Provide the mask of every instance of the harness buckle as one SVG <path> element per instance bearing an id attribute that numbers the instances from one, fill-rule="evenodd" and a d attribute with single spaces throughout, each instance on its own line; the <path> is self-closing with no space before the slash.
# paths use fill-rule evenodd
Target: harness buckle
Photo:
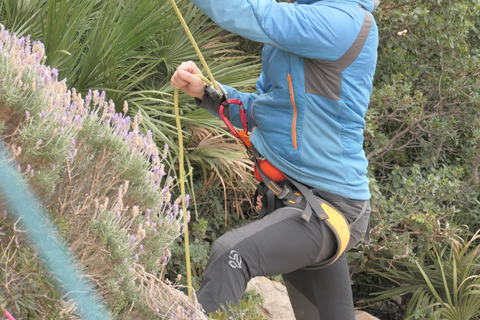
<path id="1" fill-rule="evenodd" d="M 298 191 L 292 191 L 283 201 L 283 202 L 286 206 L 297 207 L 295 208 L 305 209 L 306 205 L 306 201 L 303 195 Z"/>
<path id="2" fill-rule="evenodd" d="M 284 185 L 283 188 L 280 193 L 276 194 L 277 198 L 284 200 L 286 197 L 288 201 L 288 196 L 293 192 L 291 188 L 287 185 Z"/>

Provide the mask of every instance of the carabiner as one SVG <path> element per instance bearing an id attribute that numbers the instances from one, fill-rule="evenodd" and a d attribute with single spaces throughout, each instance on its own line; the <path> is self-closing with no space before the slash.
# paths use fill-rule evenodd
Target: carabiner
<path id="1" fill-rule="evenodd" d="M 224 108 L 230 104 L 237 104 L 239 107 L 239 111 L 240 117 L 245 134 L 247 134 L 248 130 L 248 121 L 246 113 L 244 107 L 243 103 L 239 100 L 235 99 L 228 99 L 222 103 L 219 109 L 219 114 L 222 119 L 225 123 L 234 137 L 241 139 L 240 135 L 239 134 L 233 126 L 225 115 L 224 112 Z"/>

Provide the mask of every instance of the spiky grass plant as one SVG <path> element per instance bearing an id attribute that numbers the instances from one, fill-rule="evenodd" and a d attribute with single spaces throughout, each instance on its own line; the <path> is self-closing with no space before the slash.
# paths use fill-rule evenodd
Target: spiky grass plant
<path id="1" fill-rule="evenodd" d="M 450 239 L 443 244 L 439 243 L 435 244 L 431 251 L 427 253 L 422 261 L 398 261 L 393 265 L 380 263 L 381 268 L 376 268 L 375 273 L 399 285 L 398 287 L 379 293 L 373 301 L 384 299 L 406 294 L 412 294 L 406 312 L 405 319 L 436 319 L 455 320 L 480 319 L 480 241 L 480 229 L 469 239 Z"/>
<path id="2" fill-rule="evenodd" d="M 164 277 L 166 264 L 170 256 L 168 246 L 184 229 L 180 199 L 171 199 L 176 180 L 166 176 L 163 160 L 168 156 L 168 147 L 161 152 L 154 143 L 152 132 L 142 135 L 139 130 L 142 119 L 140 111 L 133 119 L 125 115 L 129 110 L 126 102 L 123 107 L 124 113 L 117 113 L 114 102 L 105 99 L 105 92 L 89 91 L 84 99 L 75 89 L 68 89 L 66 79 L 59 81 L 57 70 L 44 65 L 45 53 L 43 44 L 9 34 L 2 25 L 0 29 L 0 94 L 1 110 L 0 123 L 2 140 L 12 155 L 10 161 L 18 163 L 17 169 L 35 190 L 53 220 L 59 227 L 71 251 L 78 259 L 116 319 L 152 319 L 169 316 L 179 319 L 205 319 L 198 307 L 180 291 L 169 285 Z M 0 196 L 1 221 L 1 263 L 5 280 L 0 288 L 5 306 L 22 314 L 40 318 L 75 318 L 75 309 L 59 292 L 55 282 L 38 263 L 35 254 L 19 232 L 15 222 L 7 220 L 8 212 L 4 201 Z M 36 271 L 40 275 L 22 274 L 25 270 Z M 47 293 L 36 295 L 36 290 Z M 22 301 L 23 297 L 28 297 L 29 301 Z"/>

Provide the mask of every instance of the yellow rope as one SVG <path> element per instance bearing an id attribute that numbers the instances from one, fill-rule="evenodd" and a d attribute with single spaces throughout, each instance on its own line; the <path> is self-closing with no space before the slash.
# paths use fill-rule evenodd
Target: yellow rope
<path id="1" fill-rule="evenodd" d="M 188 290 L 188 294 L 191 299 L 192 295 L 191 289 L 192 291 L 191 269 L 190 262 L 189 239 L 188 222 L 187 213 L 185 205 L 185 183 L 184 160 L 183 139 L 178 104 L 178 94 L 179 90 L 175 88 L 174 93 L 174 108 L 177 128 L 178 134 L 179 156 L 179 179 L 181 191 L 182 200 L 183 216 L 185 227 L 185 232 L 184 236 L 185 242 L 186 263 L 186 267 Z"/>
<path id="2" fill-rule="evenodd" d="M 208 77 L 210 78 L 211 82 L 216 90 L 220 90 L 217 84 L 214 79 L 213 75 L 208 67 L 208 66 L 204 58 L 189 29 L 185 21 L 174 0 L 170 0 L 171 3 L 182 25 L 198 56 L 207 73 Z"/>
<path id="3" fill-rule="evenodd" d="M 183 138 L 180 119 L 178 101 L 178 94 L 179 90 L 175 88 L 174 95 L 174 108 L 178 135 L 179 155 L 179 177 L 182 199 L 183 216 L 185 227 L 185 236 L 184 234 L 185 242 L 186 267 L 188 290 L 189 297 L 192 298 L 192 285 L 190 259 L 189 242 L 189 237 L 187 213 L 185 206 L 185 182 L 184 161 Z M 189 29 L 174 0 L 170 0 L 171 3 L 180 21 L 192 44 L 211 81 L 201 75 L 194 74 L 209 85 L 213 85 L 216 90 L 220 90 L 204 58 Z"/>

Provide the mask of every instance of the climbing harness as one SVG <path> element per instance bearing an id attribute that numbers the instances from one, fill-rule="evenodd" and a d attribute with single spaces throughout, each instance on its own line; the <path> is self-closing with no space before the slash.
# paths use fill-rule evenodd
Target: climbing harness
<path id="1" fill-rule="evenodd" d="M 286 174 L 286 181 L 279 183 L 275 182 L 265 175 L 260 168 L 259 172 L 267 189 L 266 193 L 268 209 L 262 215 L 266 215 L 283 206 L 287 206 L 301 208 L 303 211 L 302 217 L 306 222 L 310 222 L 313 212 L 321 219 L 335 237 L 337 250 L 333 256 L 312 266 L 308 267 L 310 269 L 317 269 L 326 267 L 334 263 L 343 253 L 349 244 L 350 238 L 350 227 L 363 216 L 366 211 L 367 205 L 367 200 L 364 205 L 357 219 L 350 225 L 342 213 L 334 208 L 334 206 L 315 194 L 315 190 L 308 187 L 294 179 Z M 275 197 L 281 201 L 280 205 L 275 201 Z M 274 207 L 272 208 L 272 202 Z"/>
<path id="2" fill-rule="evenodd" d="M 234 137 L 240 139 L 247 150 L 247 154 L 251 157 L 254 162 L 255 174 L 258 180 L 262 182 L 266 189 L 263 188 L 263 195 L 266 200 L 262 203 L 268 207 L 261 211 L 260 218 L 270 213 L 283 206 L 291 206 L 303 209 L 302 218 L 309 222 L 313 212 L 326 224 L 335 237 L 337 245 L 337 250 L 334 256 L 320 263 L 315 265 L 315 268 L 325 267 L 335 262 L 346 249 L 350 239 L 350 232 L 349 225 L 343 214 L 338 211 L 331 205 L 321 198 L 312 193 L 312 190 L 294 179 L 285 175 L 259 154 L 250 141 L 250 137 L 248 134 L 248 122 L 245 110 L 242 101 L 235 99 L 227 99 L 223 97 L 223 101 L 219 108 L 219 114 Z M 237 131 L 233 126 L 225 115 L 225 108 L 228 108 L 230 104 L 236 104 L 239 108 L 239 113 L 243 130 Z M 365 211 L 366 207 L 361 211 L 361 216 Z M 275 197 L 280 200 L 280 204 L 275 199 Z M 207 90 L 205 94 L 210 94 Z"/>
<path id="3" fill-rule="evenodd" d="M 234 99 L 227 99 L 225 95 L 218 97 L 218 92 L 208 88 L 208 85 L 204 93 L 211 95 L 213 99 L 220 98 L 221 104 L 219 108 L 219 114 L 234 137 L 241 140 L 247 151 L 247 155 L 254 161 L 254 167 L 255 177 L 262 183 L 259 187 L 261 194 L 266 201 L 262 201 L 263 205 L 259 217 L 259 219 L 281 207 L 288 206 L 299 208 L 303 210 L 302 218 L 309 222 L 313 212 L 324 222 L 335 237 L 337 248 L 335 255 L 326 260 L 314 265 L 315 268 L 325 267 L 335 262 L 346 249 L 350 239 L 350 230 L 348 222 L 342 214 L 324 200 L 313 193 L 311 189 L 299 182 L 283 173 L 259 154 L 250 141 L 250 136 L 248 133 L 248 121 L 244 106 L 240 100 Z M 243 130 L 237 131 L 226 116 L 225 111 L 231 103 L 238 105 L 240 118 Z M 363 215 L 366 209 L 365 205 L 360 215 Z"/>
<path id="4" fill-rule="evenodd" d="M 350 230 L 348 222 L 342 214 L 324 200 L 313 193 L 311 189 L 292 178 L 287 176 L 260 155 L 256 150 L 250 141 L 250 136 L 248 133 L 248 120 L 242 101 L 235 99 L 228 99 L 224 96 L 219 98 L 223 101 L 219 108 L 219 114 L 234 137 L 240 139 L 247 150 L 247 154 L 254 160 L 255 176 L 265 187 L 259 186 L 266 200 L 262 203 L 266 205 L 266 209 L 262 210 L 259 219 L 283 206 L 288 206 L 300 208 L 303 210 L 302 218 L 309 222 L 313 212 L 326 224 L 334 236 L 337 244 L 337 249 L 335 255 L 326 260 L 314 265 L 315 268 L 325 267 L 335 262 L 346 249 L 350 239 Z M 228 109 L 230 104 L 234 104 L 238 105 L 240 118 L 243 130 L 237 131 L 225 115 L 225 109 Z M 212 91 L 207 89 L 205 94 L 216 95 Z M 365 213 L 366 207 L 365 205 L 359 217 Z M 275 196 L 279 201 L 276 201 Z"/>

